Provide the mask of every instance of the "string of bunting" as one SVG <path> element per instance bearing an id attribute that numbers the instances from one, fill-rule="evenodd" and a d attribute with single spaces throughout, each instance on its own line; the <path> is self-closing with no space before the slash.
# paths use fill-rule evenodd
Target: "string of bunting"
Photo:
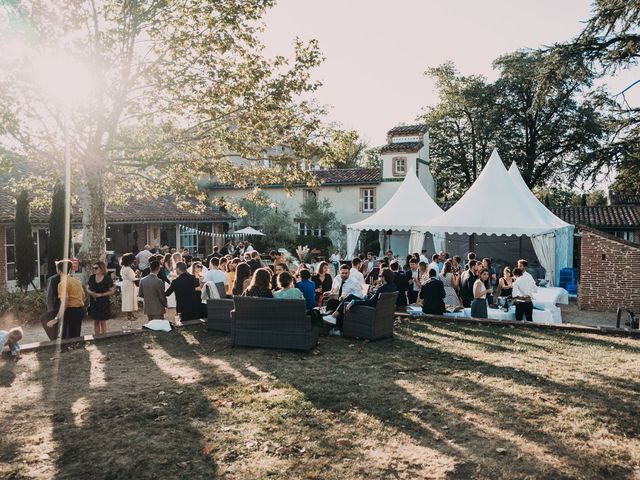
<path id="1" fill-rule="evenodd" d="M 244 238 L 248 236 L 246 234 L 230 233 L 226 233 L 222 234 L 204 231 L 191 227 L 185 225 L 179 224 L 180 230 L 186 233 L 199 235 L 216 239 Z"/>

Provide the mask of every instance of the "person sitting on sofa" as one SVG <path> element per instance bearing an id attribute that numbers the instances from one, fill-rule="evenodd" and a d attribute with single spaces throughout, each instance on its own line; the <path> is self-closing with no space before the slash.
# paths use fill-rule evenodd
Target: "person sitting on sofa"
<path id="1" fill-rule="evenodd" d="M 294 284 L 294 279 L 292 275 L 288 272 L 283 271 L 279 274 L 277 278 L 277 283 L 279 288 L 280 289 L 273 293 L 273 298 L 278 299 L 285 299 L 304 300 L 305 298 L 302 291 L 299 290 Z"/>
<path id="2" fill-rule="evenodd" d="M 302 269 L 299 273 L 300 281 L 296 283 L 296 288 L 301 291 L 303 295 L 306 302 L 306 307 L 308 311 L 313 310 L 316 304 L 316 283 L 311 280 L 311 272 L 307 269 Z"/>
<path id="3" fill-rule="evenodd" d="M 242 296 L 260 297 L 267 298 L 274 298 L 270 288 L 271 280 L 271 269 L 262 267 L 256 270 L 253 274 L 251 282 L 247 288 L 242 294 Z"/>
<path id="4" fill-rule="evenodd" d="M 335 328 L 332 328 L 329 333 L 330 336 L 341 336 L 341 334 L 344 318 L 344 313 L 352 308 L 362 305 L 375 308 L 382 293 L 388 293 L 399 291 L 394 283 L 394 272 L 389 269 L 383 269 L 381 275 L 381 286 L 376 290 L 374 294 L 369 296 L 362 300 L 355 296 L 350 295 L 343 300 L 335 311 L 330 315 L 323 316 L 323 320 L 329 323 L 335 323 Z"/>

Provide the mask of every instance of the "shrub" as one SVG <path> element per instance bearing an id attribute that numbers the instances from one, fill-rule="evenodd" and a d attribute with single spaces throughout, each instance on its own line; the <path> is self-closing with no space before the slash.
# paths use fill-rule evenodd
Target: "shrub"
<path id="1" fill-rule="evenodd" d="M 47 311 L 46 298 L 44 291 L 30 291 L 0 292 L 0 317 L 7 315 L 15 317 L 19 324 L 26 324 L 36 322 L 41 314 Z"/>

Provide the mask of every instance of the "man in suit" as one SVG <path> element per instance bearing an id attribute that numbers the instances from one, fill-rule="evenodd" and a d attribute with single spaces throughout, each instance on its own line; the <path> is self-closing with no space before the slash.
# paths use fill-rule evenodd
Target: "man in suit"
<path id="1" fill-rule="evenodd" d="M 160 263 L 157 259 L 150 262 L 150 273 L 140 280 L 138 296 L 144 300 L 144 312 L 147 316 L 149 321 L 156 319 L 164 319 L 164 315 L 167 307 L 167 301 L 164 290 L 164 281 L 157 276 L 160 270 Z"/>
<path id="2" fill-rule="evenodd" d="M 436 278 L 436 270 L 432 268 L 428 271 L 429 279 L 422 287 L 420 293 L 420 297 L 423 301 L 422 312 L 428 314 L 433 314 L 442 315 L 445 310 L 444 298 L 446 297 L 446 293 L 444 289 L 444 283 Z"/>
<path id="3" fill-rule="evenodd" d="M 407 280 L 408 284 L 407 296 L 409 304 L 413 304 L 417 301 L 418 295 L 420 290 L 419 285 L 418 259 L 412 258 L 409 263 L 409 270 L 405 270 L 405 276 Z"/>
<path id="4" fill-rule="evenodd" d="M 407 279 L 404 272 L 400 271 L 399 264 L 395 259 L 390 265 L 390 269 L 394 274 L 394 283 L 398 291 L 398 296 L 396 302 L 396 307 L 401 308 L 406 307 L 407 303 L 407 298 L 406 293 L 409 286 Z"/>
<path id="5" fill-rule="evenodd" d="M 341 303 L 332 315 L 323 317 L 324 320 L 332 323 L 331 316 L 335 321 L 336 327 L 329 332 L 329 335 L 334 336 L 341 336 L 341 332 L 343 324 L 345 311 L 348 311 L 352 308 L 362 305 L 375 308 L 381 294 L 384 293 L 397 292 L 397 288 L 394 283 L 394 273 L 388 269 L 384 269 L 382 272 L 382 284 L 373 295 L 369 296 L 362 300 L 348 297 Z"/>
<path id="6" fill-rule="evenodd" d="M 460 286 L 460 296 L 462 301 L 465 308 L 470 308 L 472 302 L 474 298 L 473 289 L 474 284 L 477 278 L 476 272 L 477 268 L 477 260 L 469 260 L 467 268 L 461 275 Z"/>
<path id="7" fill-rule="evenodd" d="M 196 289 L 200 286 L 197 278 L 187 272 L 187 265 L 183 262 L 179 262 L 175 265 L 178 276 L 171 284 L 164 294 L 168 297 L 174 292 L 176 295 L 176 312 L 180 314 L 183 321 L 201 318 L 201 303 L 200 296 Z"/>

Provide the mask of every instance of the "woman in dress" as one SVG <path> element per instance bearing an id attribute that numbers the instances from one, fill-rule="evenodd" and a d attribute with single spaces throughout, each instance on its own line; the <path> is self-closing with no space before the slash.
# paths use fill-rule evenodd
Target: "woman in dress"
<path id="1" fill-rule="evenodd" d="M 235 278 L 233 285 L 232 294 L 235 295 L 242 295 L 248 286 L 251 281 L 251 268 L 246 262 L 242 262 L 237 264 Z"/>
<path id="2" fill-rule="evenodd" d="M 235 281 L 236 271 L 237 266 L 239 263 L 239 259 L 235 258 L 227 262 L 226 267 L 227 267 L 225 273 L 227 277 L 227 282 L 226 291 L 227 295 L 232 295 L 232 292 Z"/>
<path id="3" fill-rule="evenodd" d="M 270 287 L 271 285 L 271 270 L 268 268 L 260 268 L 255 271 L 248 287 L 242 294 L 242 296 L 269 298 L 274 298 Z"/>
<path id="4" fill-rule="evenodd" d="M 504 297 L 508 297 L 512 296 L 513 288 L 513 278 L 511 269 L 509 267 L 505 267 L 503 271 L 503 276 L 499 280 L 500 292 L 500 296 Z"/>
<path id="5" fill-rule="evenodd" d="M 163 280 L 167 283 L 168 287 L 176 276 L 174 268 L 173 255 L 169 253 L 164 255 L 162 268 L 164 273 Z M 167 297 L 167 308 L 175 308 L 176 304 L 175 293 L 173 293 Z"/>
<path id="6" fill-rule="evenodd" d="M 475 282 L 473 288 L 473 294 L 474 298 L 471 304 L 471 317 L 478 318 L 488 318 L 487 295 L 492 292 L 492 287 L 487 287 L 489 280 L 489 271 L 484 267 L 480 272 L 478 279 Z"/>
<path id="7" fill-rule="evenodd" d="M 122 282 L 121 286 L 122 312 L 126 313 L 128 323 L 136 319 L 134 313 L 138 310 L 137 291 L 136 283 L 138 279 L 132 267 L 135 257 L 132 253 L 126 253 L 121 258 L 121 272 Z"/>
<path id="8" fill-rule="evenodd" d="M 101 334 L 106 333 L 106 321 L 111 318 L 111 307 L 110 296 L 114 294 L 115 290 L 111 276 L 107 273 L 105 263 L 101 261 L 94 263 L 93 268 L 94 273 L 89 277 L 87 287 L 88 296 L 90 297 L 90 316 L 94 321 L 94 328 L 95 334 Z"/>
<path id="9" fill-rule="evenodd" d="M 316 305 L 320 306 L 324 297 L 323 295 L 325 291 L 326 292 L 331 291 L 332 287 L 332 278 L 329 272 L 329 266 L 327 262 L 323 261 L 318 264 L 318 269 L 317 274 L 313 275 L 312 280 L 315 284 L 316 300 Z"/>
<path id="10" fill-rule="evenodd" d="M 426 262 L 420 261 L 418 265 L 418 280 L 420 284 L 420 287 L 424 285 L 429 279 L 428 270 L 428 266 Z"/>
<path id="11" fill-rule="evenodd" d="M 453 272 L 453 267 L 451 261 L 446 261 L 443 266 L 443 269 L 440 278 L 444 285 L 444 289 L 446 294 L 444 301 L 445 305 L 461 306 L 460 300 L 456 292 L 458 287 L 459 281 L 457 276 Z"/>

